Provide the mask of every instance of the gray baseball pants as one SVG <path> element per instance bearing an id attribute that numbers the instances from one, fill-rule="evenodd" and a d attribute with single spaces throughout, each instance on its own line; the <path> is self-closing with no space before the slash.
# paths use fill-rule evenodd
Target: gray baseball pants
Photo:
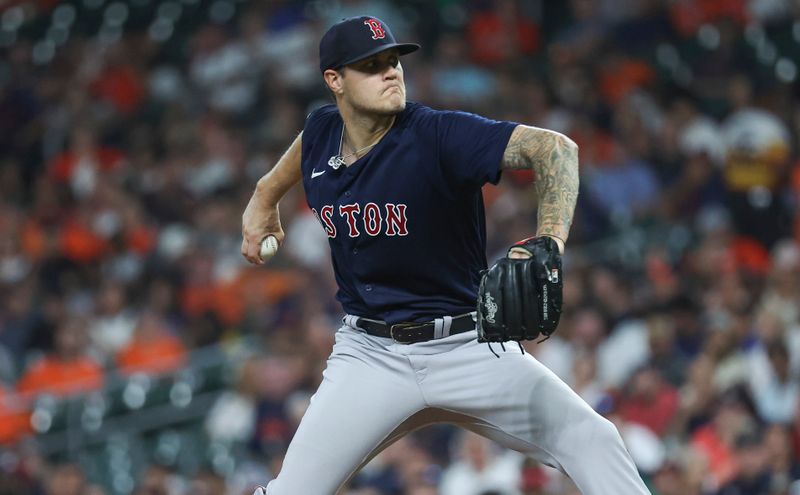
<path id="1" fill-rule="evenodd" d="M 390 339 L 371 336 L 345 324 L 336 334 L 336 342 L 323 375 L 323 381 L 311 402 L 288 449 L 279 476 L 255 494 L 282 495 L 334 495 L 363 465 L 398 438 L 414 430 L 433 423 L 451 423 L 475 432 L 565 472 L 585 495 L 640 495 L 649 493 L 613 424 L 595 412 L 574 391 L 528 353 L 522 354 L 515 344 L 496 358 L 485 344 L 478 344 L 475 330 L 418 344 L 399 344 Z M 448 329 L 442 327 L 442 335 L 448 335 Z M 353 317 L 344 320 L 352 324 Z"/>

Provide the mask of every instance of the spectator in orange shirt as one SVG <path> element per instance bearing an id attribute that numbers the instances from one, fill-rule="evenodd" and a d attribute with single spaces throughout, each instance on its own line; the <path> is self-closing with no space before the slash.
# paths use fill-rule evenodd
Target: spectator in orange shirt
<path id="1" fill-rule="evenodd" d="M 117 354 L 116 360 L 121 372 L 127 375 L 139 372 L 157 374 L 175 371 L 186 364 L 187 352 L 183 343 L 168 332 L 166 324 L 160 316 L 154 313 L 143 313 L 135 329 L 133 338 L 130 343 Z"/>
<path id="2" fill-rule="evenodd" d="M 87 346 L 86 323 L 82 318 L 72 316 L 66 319 L 56 328 L 54 341 L 55 351 L 29 366 L 19 381 L 17 387 L 19 392 L 33 396 L 42 393 L 50 393 L 60 397 L 100 389 L 103 384 L 103 371 L 99 364 L 86 353 Z"/>
<path id="3" fill-rule="evenodd" d="M 711 422 L 695 431 L 691 438 L 691 444 L 708 462 L 707 482 L 712 486 L 719 488 L 734 479 L 737 474 L 739 468 L 736 455 L 735 444 L 737 437 L 751 430 L 754 425 L 754 420 L 742 399 L 734 389 L 723 394 L 718 401 L 717 408 Z"/>
<path id="4" fill-rule="evenodd" d="M 526 16 L 520 4 L 513 0 L 502 0 L 498 2 L 490 2 L 491 7 L 485 10 L 481 9 L 472 16 L 467 29 L 467 39 L 473 60 L 482 65 L 497 65 L 515 60 L 525 56 L 530 56 L 540 48 L 540 31 L 538 26 Z"/>
<path id="5" fill-rule="evenodd" d="M 619 413 L 626 421 L 636 423 L 646 427 L 656 434 L 663 437 L 667 432 L 678 410 L 678 395 L 677 390 L 665 381 L 656 368 L 648 366 L 640 369 L 632 376 L 621 402 Z"/>
<path id="6" fill-rule="evenodd" d="M 13 443 L 31 431 L 29 420 L 29 414 L 17 396 L 12 393 L 0 382 L 0 445 L 4 444 Z"/>
<path id="7" fill-rule="evenodd" d="M 57 182 L 69 184 L 72 194 L 77 198 L 85 198 L 93 193 L 98 180 L 98 174 L 107 174 L 121 170 L 125 158 L 121 152 L 113 148 L 103 146 L 97 142 L 95 131 L 88 126 L 79 124 L 72 131 L 69 148 L 54 157 L 48 165 L 48 176 Z"/>
<path id="8" fill-rule="evenodd" d="M 90 85 L 91 92 L 100 99 L 110 103 L 117 112 L 123 115 L 129 115 L 135 112 L 139 107 L 145 94 L 141 73 L 127 55 L 122 47 L 112 45 L 106 55 L 105 66 L 100 71 L 96 78 Z"/>

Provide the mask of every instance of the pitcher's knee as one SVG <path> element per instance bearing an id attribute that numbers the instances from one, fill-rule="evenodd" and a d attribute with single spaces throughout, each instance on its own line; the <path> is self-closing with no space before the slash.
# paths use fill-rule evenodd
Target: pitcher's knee
<path id="1" fill-rule="evenodd" d="M 612 422 L 598 414 L 594 414 L 583 421 L 576 428 L 575 435 L 579 440 L 582 450 L 590 451 L 596 449 L 601 449 L 604 451 L 612 450 L 618 447 L 624 447 L 620 434 L 616 427 Z"/>

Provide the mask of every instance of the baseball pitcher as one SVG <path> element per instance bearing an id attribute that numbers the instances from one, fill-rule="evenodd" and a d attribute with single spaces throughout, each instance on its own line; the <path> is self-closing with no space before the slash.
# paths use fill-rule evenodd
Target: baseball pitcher
<path id="1" fill-rule="evenodd" d="M 280 474 L 265 487 L 255 489 L 258 495 L 333 495 L 371 458 L 402 435 L 429 424 L 447 422 L 469 429 L 563 471 L 588 495 L 649 494 L 614 426 L 591 409 L 576 393 L 522 348 L 494 345 L 549 336 L 556 329 L 561 311 L 562 257 L 578 193 L 578 149 L 574 142 L 559 133 L 515 123 L 495 121 L 464 112 L 440 111 L 407 101 L 401 57 L 420 48 L 416 44 L 396 42 L 388 26 L 379 19 L 367 16 L 346 19 L 331 27 L 319 42 L 320 72 L 336 103 L 311 112 L 301 133 L 271 171 L 259 180 L 243 216 L 242 253 L 250 263 L 262 264 L 260 245 L 269 236 L 284 241 L 277 204 L 289 188 L 302 180 L 309 206 L 327 235 L 338 288 L 337 297 L 346 313 L 321 383 L 289 447 Z M 538 203 L 537 234 L 510 247 L 508 256 L 487 270 L 485 217 L 481 186 L 500 181 L 502 169 L 533 169 Z"/>

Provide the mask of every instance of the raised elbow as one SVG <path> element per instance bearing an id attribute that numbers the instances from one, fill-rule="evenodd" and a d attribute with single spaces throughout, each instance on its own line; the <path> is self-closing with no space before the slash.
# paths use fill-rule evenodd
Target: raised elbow
<path id="1" fill-rule="evenodd" d="M 557 133 L 557 148 L 559 152 L 553 156 L 561 162 L 561 165 L 570 168 L 578 169 L 578 160 L 579 146 L 571 139 L 563 134 Z"/>
<path id="2" fill-rule="evenodd" d="M 573 154 L 577 157 L 579 151 L 579 147 L 576 142 L 567 136 L 560 133 L 560 142 L 562 147 L 568 150 L 572 154 Z"/>

